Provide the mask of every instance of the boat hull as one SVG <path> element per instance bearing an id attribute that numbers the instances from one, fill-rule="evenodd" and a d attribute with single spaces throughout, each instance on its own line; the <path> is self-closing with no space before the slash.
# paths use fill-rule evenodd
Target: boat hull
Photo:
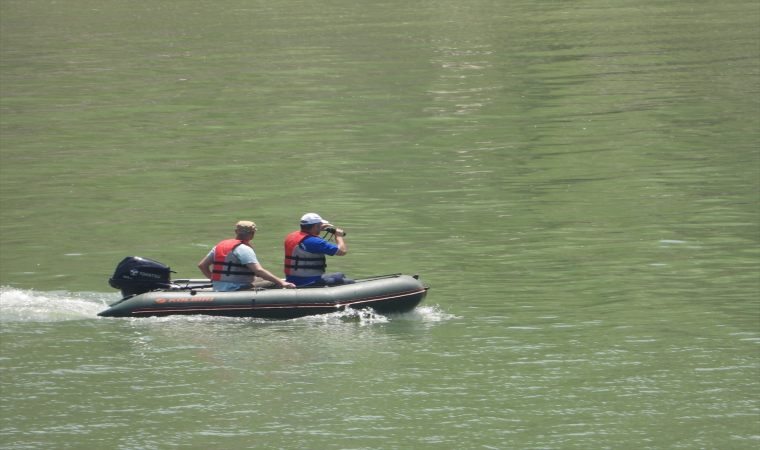
<path id="1" fill-rule="evenodd" d="M 165 290 L 149 292 L 120 300 L 97 315 L 105 317 L 140 317 L 178 315 L 201 315 L 279 319 L 289 319 L 311 315 L 332 313 L 350 308 L 357 309 L 370 308 L 381 314 L 411 311 L 424 300 L 428 288 L 414 277 L 402 275 L 392 277 L 358 282 L 354 284 L 331 287 L 224 292 L 205 290 Z"/>

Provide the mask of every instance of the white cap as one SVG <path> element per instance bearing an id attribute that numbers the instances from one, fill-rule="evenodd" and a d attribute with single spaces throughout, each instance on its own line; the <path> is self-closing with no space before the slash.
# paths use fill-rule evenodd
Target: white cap
<path id="1" fill-rule="evenodd" d="M 322 218 L 317 214 L 313 213 L 306 213 L 300 220 L 300 225 L 308 225 L 320 223 L 325 224 L 330 223 Z"/>

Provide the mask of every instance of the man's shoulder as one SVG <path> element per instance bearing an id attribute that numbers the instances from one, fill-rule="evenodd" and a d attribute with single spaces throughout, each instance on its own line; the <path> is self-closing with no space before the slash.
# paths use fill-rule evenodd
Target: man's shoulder
<path id="1" fill-rule="evenodd" d="M 309 234 L 303 238 L 302 242 L 326 242 L 325 240 L 318 236 L 311 234 Z"/>
<path id="2" fill-rule="evenodd" d="M 254 253 L 254 249 L 251 246 L 242 244 L 237 246 L 232 250 L 236 253 Z"/>
<path id="3" fill-rule="evenodd" d="M 338 247 L 336 245 L 332 244 L 317 236 L 310 235 L 301 242 L 301 244 L 305 250 L 314 253 L 323 253 L 332 256 L 335 252 Z"/>
<path id="4" fill-rule="evenodd" d="M 239 245 L 233 250 L 233 254 L 244 263 L 255 262 L 256 256 L 255 252 L 252 247 L 244 245 Z"/>
<path id="5" fill-rule="evenodd" d="M 307 235 L 301 242 L 302 244 L 311 245 L 317 245 L 321 246 L 328 245 L 330 244 L 319 236 L 311 235 Z"/>

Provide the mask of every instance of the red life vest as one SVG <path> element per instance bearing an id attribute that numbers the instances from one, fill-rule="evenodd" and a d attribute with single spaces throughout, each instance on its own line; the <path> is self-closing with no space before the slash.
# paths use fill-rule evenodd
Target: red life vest
<path id="1" fill-rule="evenodd" d="M 243 264 L 232 252 L 238 245 L 244 245 L 251 247 L 249 243 L 236 239 L 231 239 L 220 242 L 215 248 L 214 253 L 214 261 L 212 273 L 212 281 L 221 281 L 237 283 L 248 283 L 253 282 L 255 274 L 247 265 Z"/>
<path id="2" fill-rule="evenodd" d="M 326 259 L 324 254 L 311 253 L 304 250 L 299 246 L 303 240 L 312 235 L 302 231 L 297 231 L 288 235 L 284 243 L 285 250 L 284 271 L 286 275 L 305 277 L 320 276 L 325 273 L 326 265 Z"/>

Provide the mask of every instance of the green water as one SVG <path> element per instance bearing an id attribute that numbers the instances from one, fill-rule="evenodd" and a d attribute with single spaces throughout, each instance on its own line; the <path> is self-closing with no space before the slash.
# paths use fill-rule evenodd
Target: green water
<path id="1" fill-rule="evenodd" d="M 760 440 L 760 139 L 760 9 L 755 2 L 601 1 L 252 2 L 243 1 L 0 0 L 0 283 L 2 287 L 2 404 L 0 444 L 5 448 L 341 448 L 350 449 L 475 448 L 754 449 Z M 279 275 L 283 240 L 303 213 L 314 211 L 348 231 L 349 255 L 331 260 L 330 267 L 356 277 L 398 272 L 417 273 L 432 288 L 420 311 L 399 317 L 343 316 L 272 323 L 213 319 L 103 320 L 94 315 L 117 296 L 106 282 L 123 256 L 138 255 L 165 262 L 182 277 L 200 277 L 195 265 L 216 242 L 229 237 L 237 220 L 254 220 L 260 230 L 253 243 L 264 267 Z"/>

